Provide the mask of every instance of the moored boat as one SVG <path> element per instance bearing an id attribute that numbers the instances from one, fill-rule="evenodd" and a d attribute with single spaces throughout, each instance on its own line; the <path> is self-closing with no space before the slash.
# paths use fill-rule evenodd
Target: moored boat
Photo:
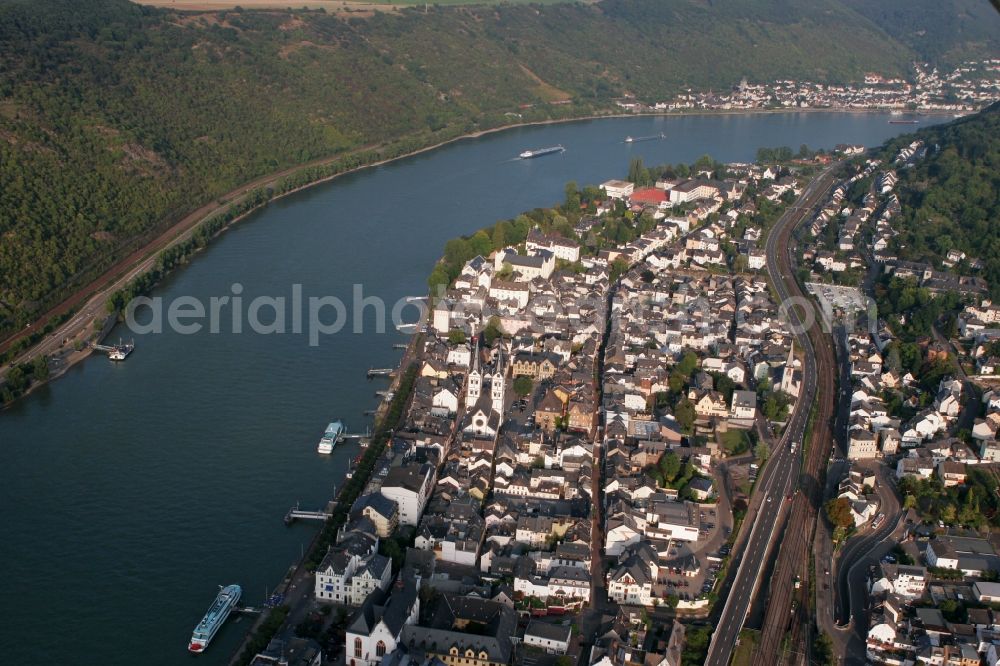
<path id="1" fill-rule="evenodd" d="M 318 453 L 327 454 L 331 453 L 336 444 L 343 439 L 344 431 L 344 424 L 339 420 L 330 423 L 320 440 L 317 449 Z"/>
<path id="2" fill-rule="evenodd" d="M 108 352 L 108 358 L 113 361 L 124 361 L 130 353 L 134 350 L 134 342 L 124 343 L 120 340 L 118 344 L 111 347 L 111 348 Z"/>
<path id="3" fill-rule="evenodd" d="M 196 627 L 193 633 L 188 648 L 193 653 L 202 653 L 214 637 L 225 620 L 236 606 L 241 598 L 242 591 L 239 585 L 232 584 L 220 588 L 218 595 L 201 621 Z"/>

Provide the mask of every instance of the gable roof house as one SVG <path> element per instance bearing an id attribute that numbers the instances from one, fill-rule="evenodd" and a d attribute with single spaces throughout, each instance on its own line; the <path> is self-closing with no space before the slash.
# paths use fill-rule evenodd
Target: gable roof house
<path id="1" fill-rule="evenodd" d="M 374 594 L 367 599 L 346 629 L 345 641 L 346 661 L 347 666 L 374 666 L 382 661 L 383 657 L 396 649 L 404 627 L 415 624 L 419 613 L 420 603 L 417 592 L 419 577 L 401 580 L 391 589 L 391 593 L 382 592 Z"/>

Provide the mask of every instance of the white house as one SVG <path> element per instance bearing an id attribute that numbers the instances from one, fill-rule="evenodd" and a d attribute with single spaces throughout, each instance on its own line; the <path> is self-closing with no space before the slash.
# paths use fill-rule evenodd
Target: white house
<path id="1" fill-rule="evenodd" d="M 449 349 L 447 360 L 448 365 L 455 365 L 467 368 L 471 362 L 471 352 L 469 346 L 465 344 L 461 344 Z"/>
<path id="2" fill-rule="evenodd" d="M 490 286 L 489 291 L 489 295 L 501 302 L 509 301 L 516 303 L 518 311 L 525 308 L 529 302 L 530 293 L 527 284 L 523 282 L 508 282 L 500 280 L 494 280 Z"/>
<path id="3" fill-rule="evenodd" d="M 609 598 L 620 604 L 649 606 L 652 602 L 652 590 L 659 573 L 658 555 L 649 543 L 643 542 L 630 547 L 623 552 L 618 565 L 609 572 L 607 581 Z"/>
<path id="4" fill-rule="evenodd" d="M 544 601 L 552 597 L 562 600 L 589 600 L 591 589 L 590 574 L 582 568 L 573 566 L 554 566 L 549 569 L 547 576 L 538 575 L 522 576 L 516 576 L 514 580 L 514 591 L 522 593 L 525 597 L 532 596 Z"/>
<path id="5" fill-rule="evenodd" d="M 560 625 L 540 622 L 533 620 L 527 626 L 524 636 L 524 644 L 542 649 L 551 654 L 563 655 L 567 653 L 571 641 L 572 627 L 568 625 Z"/>
<path id="6" fill-rule="evenodd" d="M 990 604 L 1000 602 L 1000 583 L 980 581 L 973 583 L 973 592 L 976 599 L 980 602 Z"/>
<path id="7" fill-rule="evenodd" d="M 876 457 L 878 453 L 878 439 L 874 432 L 860 428 L 853 428 L 849 434 L 849 444 L 847 454 L 848 460 L 855 460 L 872 459 Z"/>
<path id="8" fill-rule="evenodd" d="M 542 251 L 533 256 L 520 256 L 514 248 L 506 248 L 496 253 L 494 260 L 496 270 L 501 270 L 504 264 L 509 264 L 513 270 L 518 281 L 530 281 L 540 277 L 546 281 L 555 269 L 555 255 L 550 252 Z"/>
<path id="9" fill-rule="evenodd" d="M 432 398 L 432 406 L 431 415 L 446 417 L 457 413 L 459 400 L 457 391 L 454 391 L 446 387 L 440 387 L 434 394 Z"/>
<path id="10" fill-rule="evenodd" d="M 735 390 L 732 395 L 730 411 L 730 418 L 735 420 L 752 422 L 756 416 L 757 394 L 753 391 Z"/>
<path id="11" fill-rule="evenodd" d="M 542 234 L 536 229 L 531 229 L 525 242 L 525 250 L 530 257 L 543 251 L 552 253 L 556 258 L 571 262 L 580 261 L 580 247 L 575 243 L 559 236 L 550 236 Z"/>
<path id="12" fill-rule="evenodd" d="M 391 560 L 375 552 L 365 553 L 335 547 L 330 549 L 315 573 L 314 591 L 317 599 L 347 605 L 360 606 L 375 589 L 386 590 L 391 580 Z"/>
<path id="13" fill-rule="evenodd" d="M 642 535 L 631 518 L 627 516 L 626 520 L 609 519 L 605 542 L 605 550 L 607 555 L 612 556 L 620 555 L 625 548 L 640 541 Z"/>
<path id="14" fill-rule="evenodd" d="M 609 198 L 621 200 L 631 196 L 634 190 L 634 184 L 628 181 L 616 180 L 610 180 L 601 184 L 600 188 L 604 190 Z"/>
<path id="15" fill-rule="evenodd" d="M 435 468 L 427 462 L 421 465 L 409 464 L 392 468 L 384 479 L 381 491 L 384 496 L 397 502 L 399 509 L 399 525 L 418 526 L 423 511 L 430 496 L 434 482 Z"/>
<path id="16" fill-rule="evenodd" d="M 686 203 L 702 199 L 712 198 L 719 194 L 718 188 L 705 181 L 688 180 L 677 185 L 669 190 L 669 199 L 671 203 Z"/>

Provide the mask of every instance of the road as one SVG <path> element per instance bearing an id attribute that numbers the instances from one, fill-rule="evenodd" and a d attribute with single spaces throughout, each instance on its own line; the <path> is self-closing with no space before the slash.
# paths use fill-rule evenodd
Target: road
<path id="1" fill-rule="evenodd" d="M 834 654 L 843 655 L 860 647 L 863 655 L 864 646 L 851 641 L 850 627 L 841 627 L 837 624 L 835 566 L 831 566 L 835 557 L 832 540 L 832 525 L 827 520 L 818 520 L 814 540 L 814 567 L 816 587 L 815 594 L 816 607 L 815 614 L 818 628 L 829 636 L 834 646 Z M 834 454 L 839 460 L 831 464 L 827 471 L 827 482 L 823 501 L 837 496 L 839 480 L 847 474 L 849 466 L 846 460 L 846 447 L 851 395 L 847 387 L 851 386 L 850 365 L 845 332 L 842 327 L 836 327 L 835 340 L 838 346 L 840 381 L 839 404 L 837 408 L 836 439 L 843 445 L 838 453 L 834 442 Z"/>
<path id="2" fill-rule="evenodd" d="M 797 335 L 804 357 L 803 384 L 798 400 L 816 411 L 799 482 L 801 491 L 794 498 L 788 523 L 782 538 L 774 571 L 769 580 L 769 594 L 759 646 L 753 663 L 770 665 L 783 660 L 782 646 L 787 644 L 795 654 L 807 653 L 813 640 L 809 634 L 812 625 L 807 601 L 808 583 L 796 589 L 795 580 L 809 582 L 809 554 L 812 548 L 812 538 L 823 496 L 823 480 L 828 459 L 834 444 L 834 416 L 836 412 L 837 367 L 831 338 L 821 325 L 813 324 L 803 331 L 797 308 L 791 308 L 789 317 L 793 324 L 799 324 Z M 792 231 L 823 201 L 834 182 L 831 174 L 840 164 L 833 164 L 811 183 L 793 209 L 783 217 L 768 238 L 768 261 L 771 278 L 782 300 L 795 297 L 803 308 L 803 314 L 819 316 L 813 302 L 807 298 L 794 273 L 794 262 L 790 246 Z"/>
<path id="3" fill-rule="evenodd" d="M 848 634 L 846 654 L 841 664 L 864 664 L 864 639 L 868 629 L 867 614 L 866 574 L 869 564 L 875 563 L 897 543 L 892 537 L 899 527 L 902 511 L 893 483 L 891 469 L 875 462 L 874 467 L 878 477 L 876 492 L 879 500 L 879 512 L 885 515 L 884 521 L 878 530 L 865 529 L 858 535 L 848 540 L 840 553 L 830 577 L 835 580 L 836 602 L 835 609 L 838 628 L 852 628 L 859 640 Z M 866 468 L 871 469 L 873 465 L 869 463 Z"/>
<path id="4" fill-rule="evenodd" d="M 818 369 L 812 341 L 804 332 L 797 332 L 796 337 L 799 349 L 803 350 L 803 381 L 792 415 L 765 471 L 766 476 L 759 485 L 761 500 L 758 510 L 747 518 L 753 521 L 745 550 L 739 560 L 735 577 L 710 643 L 706 663 L 710 666 L 724 666 L 728 663 L 754 596 L 760 584 L 770 552 L 780 532 L 779 528 L 783 518 L 796 519 L 808 509 L 809 501 L 801 494 L 795 494 L 790 502 L 784 498 L 797 490 L 803 438 L 817 391 Z M 810 182 L 794 205 L 787 209 L 768 235 L 766 250 L 769 275 L 781 302 L 787 302 L 792 295 L 803 297 L 801 290 L 795 282 L 790 266 L 788 243 L 791 232 L 823 198 L 832 184 L 832 173 L 837 164 L 833 164 Z M 768 580 L 768 590 L 773 601 L 776 591 L 787 597 L 790 605 L 793 573 L 788 572 L 779 580 L 777 574 Z M 802 322 L 796 309 L 788 308 L 788 319 L 794 330 L 802 331 Z M 777 652 L 776 645 L 766 653 L 772 661 Z M 827 368 L 822 377 L 833 384 Z M 803 538 L 805 533 L 803 524 L 798 535 Z M 791 451 L 791 442 L 796 442 L 795 453 Z M 810 456 L 819 447 L 814 442 Z"/>

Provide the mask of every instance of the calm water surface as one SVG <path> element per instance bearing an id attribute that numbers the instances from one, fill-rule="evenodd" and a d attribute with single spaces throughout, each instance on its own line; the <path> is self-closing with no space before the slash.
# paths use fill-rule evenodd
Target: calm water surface
<path id="1" fill-rule="evenodd" d="M 4 529 L 0 566 L 7 580 L 0 601 L 0 641 L 6 662 L 25 664 L 224 664 L 250 623 L 231 619 L 201 657 L 186 653 L 187 639 L 221 584 L 240 582 L 247 602 L 258 604 L 311 540 L 315 526 L 283 527 L 282 515 L 294 502 L 317 509 L 329 498 L 355 448 L 346 444 L 329 457 L 317 455 L 314 447 L 328 420 L 343 418 L 352 432 L 363 428 L 381 382 L 364 380 L 367 367 L 395 365 L 400 353 L 391 346 L 406 339 L 400 333 L 375 334 L 370 311 L 364 336 L 346 330 L 310 348 L 305 335 L 165 334 L 136 336 L 137 351 L 122 365 L 96 356 L 0 415 L 0 498 Z M 289 296 L 293 284 L 301 284 L 304 295 L 337 295 L 349 303 L 354 283 L 389 302 L 425 291 L 425 280 L 445 241 L 525 210 L 561 201 L 566 181 L 588 184 L 624 175 L 630 156 L 642 156 L 647 164 L 693 160 L 706 153 L 722 161 L 752 161 L 759 146 L 830 147 L 838 143 L 873 144 L 916 127 L 887 124 L 887 115 L 801 114 L 614 119 L 510 130 L 353 175 L 275 203 L 234 228 L 156 290 L 164 298 L 225 296 L 240 282 L 246 302 L 258 295 Z M 512 160 L 521 150 L 562 143 L 566 153 L 526 161 Z M 668 140 L 623 144 L 623 137 L 667 133 Z"/>

